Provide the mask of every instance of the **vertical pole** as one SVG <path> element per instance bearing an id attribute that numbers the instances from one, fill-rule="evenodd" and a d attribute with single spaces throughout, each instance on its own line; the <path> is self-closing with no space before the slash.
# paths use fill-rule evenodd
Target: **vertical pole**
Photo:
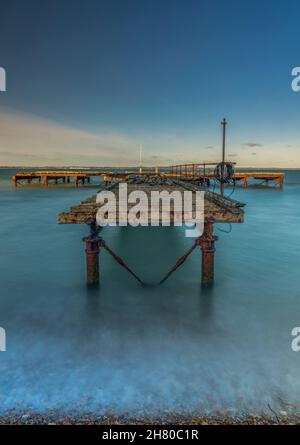
<path id="1" fill-rule="evenodd" d="M 202 236 L 198 238 L 198 244 L 200 245 L 202 252 L 202 270 L 201 274 L 202 284 L 205 285 L 212 284 L 214 280 L 214 256 L 215 250 L 214 243 L 219 238 L 213 235 L 213 222 L 205 222 L 204 226 L 204 230 Z"/>
<path id="2" fill-rule="evenodd" d="M 99 228 L 97 228 L 95 223 L 90 225 L 90 230 L 91 232 L 89 236 L 83 238 L 84 243 L 85 241 L 86 247 L 85 251 L 86 253 L 86 266 L 87 286 L 94 286 L 99 284 L 99 262 L 100 244 L 100 240 L 98 236 Z"/>
<path id="3" fill-rule="evenodd" d="M 45 174 L 44 179 L 44 185 L 47 186 L 48 186 L 48 178 Z"/>
<path id="4" fill-rule="evenodd" d="M 97 285 L 99 282 L 99 244 L 98 240 L 95 240 L 91 237 L 85 237 L 86 249 L 86 256 L 87 284 L 88 286 Z"/>
<path id="5" fill-rule="evenodd" d="M 221 123 L 222 127 L 222 163 L 226 162 L 225 161 L 225 153 L 226 135 L 226 128 L 227 122 L 225 118 L 224 118 Z M 221 183 L 220 186 L 220 191 L 222 196 L 224 196 L 224 183 Z"/>
<path id="6" fill-rule="evenodd" d="M 142 153 L 143 147 L 141 143 L 140 145 L 140 156 L 139 165 L 140 163 L 139 168 L 139 173 L 142 173 Z"/>

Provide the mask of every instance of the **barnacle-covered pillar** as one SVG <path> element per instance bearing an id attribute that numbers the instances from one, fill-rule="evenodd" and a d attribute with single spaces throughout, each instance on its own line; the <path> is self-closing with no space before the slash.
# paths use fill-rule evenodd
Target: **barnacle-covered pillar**
<path id="1" fill-rule="evenodd" d="M 214 280 L 214 257 L 215 249 L 214 244 L 218 237 L 213 235 L 213 222 L 205 222 L 203 234 L 198 239 L 198 244 L 200 245 L 202 252 L 202 284 L 205 285 L 212 284 Z"/>
<path id="2" fill-rule="evenodd" d="M 101 229 L 99 226 L 98 228 L 95 222 L 90 225 L 90 235 L 82 239 L 86 243 L 86 248 L 85 250 L 86 254 L 87 286 L 94 286 L 99 284 L 99 263 L 100 243 L 100 239 L 98 235 Z"/>

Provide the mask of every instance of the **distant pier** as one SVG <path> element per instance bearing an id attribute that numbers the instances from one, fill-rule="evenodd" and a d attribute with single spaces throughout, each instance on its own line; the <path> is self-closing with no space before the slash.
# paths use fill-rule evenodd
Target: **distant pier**
<path id="1" fill-rule="evenodd" d="M 147 175 L 159 175 L 189 181 L 201 180 L 209 182 L 215 178 L 214 168 L 218 163 L 203 163 L 201 164 L 182 164 L 169 166 L 139 167 L 104 167 L 97 170 L 56 170 L 52 170 L 24 172 L 17 172 L 12 178 L 13 182 L 16 187 L 20 185 L 31 184 L 39 184 L 45 186 L 72 183 L 76 188 L 80 185 L 91 184 L 91 177 L 101 177 L 105 182 L 126 179 L 132 174 Z M 239 171 L 235 171 L 233 178 L 238 186 L 240 184 L 246 187 L 258 185 L 263 186 L 267 186 L 272 185 L 281 189 L 283 188 L 284 180 L 284 172 L 250 171 L 245 172 Z"/>

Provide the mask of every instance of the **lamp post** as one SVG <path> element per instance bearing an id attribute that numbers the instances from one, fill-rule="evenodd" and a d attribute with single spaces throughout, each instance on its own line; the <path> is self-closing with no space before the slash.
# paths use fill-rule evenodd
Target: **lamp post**
<path id="1" fill-rule="evenodd" d="M 226 128 L 227 122 L 225 117 L 221 122 L 222 127 L 222 175 L 224 172 L 225 154 L 226 135 Z M 223 197 L 224 195 L 224 184 L 222 181 L 220 184 L 220 192 Z"/>

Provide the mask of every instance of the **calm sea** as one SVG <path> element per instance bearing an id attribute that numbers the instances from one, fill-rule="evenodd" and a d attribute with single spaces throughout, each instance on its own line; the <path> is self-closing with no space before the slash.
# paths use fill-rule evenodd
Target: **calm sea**
<path id="1" fill-rule="evenodd" d="M 171 411 L 213 413 L 218 410 L 230 413 L 249 411 L 270 413 L 268 403 L 273 409 L 286 411 L 289 403 L 300 412 L 300 354 L 291 350 L 291 330 L 300 323 L 300 171 L 286 172 L 285 190 L 263 189 L 236 189 L 232 197 L 246 203 L 244 224 L 233 226 L 229 235 L 217 230 L 216 279 L 213 289 L 205 290 L 200 287 L 200 252 L 194 251 L 185 264 L 162 286 L 142 287 L 105 252 L 101 253 L 102 284 L 98 290 L 90 291 L 85 287 L 85 259 L 82 238 L 88 233 L 85 226 L 57 225 L 57 215 L 97 190 L 86 188 L 13 187 L 10 181 L 13 170 L 0 170 L 0 324 L 7 333 L 7 352 L 0 352 L 0 410 L 29 410 L 41 412 L 51 409 L 66 411 L 94 411 L 101 414 L 111 411 L 133 414 L 154 414 L 162 410 Z M 192 243 L 180 228 L 108 228 L 103 231 L 106 242 L 146 281 L 155 284 Z"/>

